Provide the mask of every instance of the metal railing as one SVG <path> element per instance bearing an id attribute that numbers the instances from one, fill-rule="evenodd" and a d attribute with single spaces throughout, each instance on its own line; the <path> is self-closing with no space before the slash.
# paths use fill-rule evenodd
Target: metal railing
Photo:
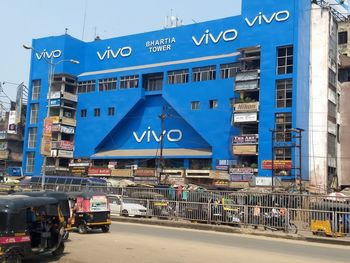
<path id="1" fill-rule="evenodd" d="M 180 220 L 210 224 L 222 224 L 239 227 L 250 227 L 275 231 L 282 231 L 292 233 L 301 232 L 318 235 L 334 237 L 350 237 L 350 203 L 348 197 L 337 196 L 302 194 L 238 192 L 226 191 L 205 191 L 200 189 L 148 188 L 127 187 L 123 188 L 80 185 L 55 185 L 45 184 L 46 190 L 73 192 L 77 192 L 86 190 L 108 194 L 119 195 L 129 201 L 141 204 L 147 209 L 147 217 L 153 217 L 165 219 Z M 32 191 L 41 190 L 41 184 L 22 186 L 22 191 Z"/>

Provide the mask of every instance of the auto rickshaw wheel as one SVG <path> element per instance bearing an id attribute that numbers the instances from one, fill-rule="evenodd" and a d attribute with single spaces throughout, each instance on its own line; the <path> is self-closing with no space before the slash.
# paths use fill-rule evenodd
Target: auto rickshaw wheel
<path id="1" fill-rule="evenodd" d="M 65 248 L 64 242 L 61 242 L 58 248 L 54 251 L 52 253 L 53 256 L 59 256 L 63 255 Z"/>
<path id="2" fill-rule="evenodd" d="M 81 234 L 86 234 L 87 232 L 87 228 L 85 224 L 84 223 L 80 223 L 82 224 L 79 224 L 78 228 L 78 232 Z"/>
<path id="3" fill-rule="evenodd" d="M 12 254 L 7 256 L 6 256 L 4 261 L 2 262 L 7 263 L 21 263 L 22 261 L 22 256 L 18 254 Z"/>
<path id="4" fill-rule="evenodd" d="M 109 232 L 109 226 L 108 225 L 105 225 L 101 226 L 101 229 L 103 233 L 105 233 Z"/>

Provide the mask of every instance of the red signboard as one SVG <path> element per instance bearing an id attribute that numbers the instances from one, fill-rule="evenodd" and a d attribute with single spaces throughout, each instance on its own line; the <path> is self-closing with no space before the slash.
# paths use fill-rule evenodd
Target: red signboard
<path id="1" fill-rule="evenodd" d="M 91 176 L 95 175 L 100 176 L 110 176 L 111 174 L 111 170 L 107 168 L 101 168 L 93 167 L 89 167 L 88 171 L 88 175 Z"/>
<path id="2" fill-rule="evenodd" d="M 155 170 L 153 169 L 137 169 L 135 172 L 135 176 L 144 177 L 154 177 L 155 175 Z"/>
<path id="3" fill-rule="evenodd" d="M 51 137 L 52 133 L 52 126 L 53 122 L 52 119 L 48 118 L 45 118 L 44 123 L 44 128 L 43 135 L 47 137 Z"/>
<path id="4" fill-rule="evenodd" d="M 273 164 L 272 162 L 272 160 L 263 160 L 262 163 L 262 169 L 271 170 L 272 170 L 272 164 L 275 170 L 291 170 L 292 168 L 292 161 L 290 160 L 274 160 Z"/>

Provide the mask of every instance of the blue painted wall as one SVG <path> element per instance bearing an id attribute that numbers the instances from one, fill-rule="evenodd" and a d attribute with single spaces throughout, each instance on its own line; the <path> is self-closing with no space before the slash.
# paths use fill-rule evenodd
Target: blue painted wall
<path id="1" fill-rule="evenodd" d="M 56 67 L 55 73 L 64 72 L 79 76 L 79 81 L 94 80 L 116 76 L 119 82 L 121 76 L 138 74 L 142 84 L 142 75 L 152 73 L 164 73 L 163 90 L 152 94 L 145 92 L 142 88 L 99 92 L 97 87 L 94 93 L 79 94 L 78 101 L 74 158 L 89 157 L 99 151 L 118 149 L 139 149 L 160 147 L 155 141 L 138 143 L 133 136 L 133 132 L 140 135 L 150 127 L 156 134 L 160 134 L 160 115 L 164 105 L 169 109 L 173 117 L 166 118 L 166 129 L 180 129 L 183 133 L 183 140 L 177 144 L 165 142 L 165 147 L 184 148 L 212 148 L 212 162 L 214 167 L 216 159 L 236 159 L 231 153 L 231 137 L 238 134 L 238 130 L 231 125 L 232 109 L 229 104 L 229 99 L 238 96 L 234 92 L 234 79 L 220 79 L 220 64 L 236 62 L 239 56 L 230 55 L 238 50 L 236 49 L 260 45 L 261 49 L 261 66 L 259 132 L 259 168 L 263 160 L 271 159 L 271 134 L 268 130 L 274 127 L 274 117 L 276 112 L 293 112 L 293 127 L 306 127 L 308 122 L 307 112 L 308 90 L 308 78 L 310 1 L 304 0 L 284 1 L 274 0 L 254 1 L 242 0 L 242 15 L 175 28 L 85 43 L 66 35 L 33 40 L 33 46 L 38 50 L 62 50 L 62 56 L 54 60 L 74 58 L 80 61 L 79 65 L 63 63 Z M 32 80 L 41 79 L 42 83 L 38 129 L 38 138 L 34 174 L 39 174 L 42 161 L 40 154 L 40 142 L 43 120 L 46 115 L 47 73 L 47 62 L 37 59 L 33 53 L 31 64 L 30 88 Z M 293 78 L 293 108 L 277 109 L 275 105 L 275 81 L 282 78 Z M 276 57 L 277 47 L 294 45 L 294 74 L 284 75 L 276 75 Z M 194 67 L 217 65 L 216 81 L 192 82 L 191 73 Z M 188 68 L 190 75 L 188 84 L 167 85 L 167 71 Z M 162 48 L 163 45 L 150 45 L 150 42 L 163 39 L 166 51 L 151 52 L 150 48 Z M 191 110 L 191 101 L 200 101 L 200 109 L 195 111 Z M 218 108 L 209 110 L 209 100 L 218 100 Z M 115 116 L 107 116 L 107 107 L 116 107 Z M 101 117 L 93 117 L 94 108 L 101 108 Z M 81 109 L 88 109 L 87 118 L 81 118 L 80 114 Z M 268 176 L 272 172 L 259 169 L 259 174 Z M 26 152 L 32 149 L 25 148 L 23 166 L 25 166 Z M 303 155 L 307 157 L 306 146 Z"/>

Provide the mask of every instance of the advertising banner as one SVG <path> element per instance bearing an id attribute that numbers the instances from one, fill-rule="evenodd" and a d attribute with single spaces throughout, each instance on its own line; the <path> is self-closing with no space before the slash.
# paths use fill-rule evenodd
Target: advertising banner
<path id="1" fill-rule="evenodd" d="M 45 118 L 44 121 L 44 125 L 43 136 L 48 137 L 50 137 L 51 139 L 52 133 L 53 120 L 50 118 Z"/>
<path id="2" fill-rule="evenodd" d="M 41 142 L 41 155 L 47 156 L 51 156 L 51 136 L 43 136 Z"/>
<path id="3" fill-rule="evenodd" d="M 52 148 L 57 149 L 72 151 L 74 147 L 74 146 L 73 142 L 69 141 L 61 140 L 62 141 L 58 141 L 52 142 Z"/>
<path id="4" fill-rule="evenodd" d="M 254 134 L 250 135 L 245 135 L 233 136 L 232 140 L 232 144 L 253 144 L 258 143 L 258 134 Z"/>
<path id="5" fill-rule="evenodd" d="M 234 121 L 235 123 L 248 122 L 253 122 L 257 121 L 257 113 L 255 112 L 251 113 L 235 113 L 234 116 Z"/>
<path id="6" fill-rule="evenodd" d="M 233 148 L 233 153 L 236 155 L 256 155 L 257 151 L 257 145 L 234 145 Z"/>
<path id="7" fill-rule="evenodd" d="M 8 130 L 7 132 L 10 134 L 15 134 L 17 133 L 16 116 L 16 111 L 10 111 L 9 113 Z"/>
<path id="8" fill-rule="evenodd" d="M 110 176 L 111 174 L 111 170 L 107 168 L 90 167 L 89 167 L 88 171 L 88 175 L 91 176 Z"/>
<path id="9" fill-rule="evenodd" d="M 137 169 L 134 174 L 135 176 L 142 177 L 154 177 L 155 175 L 155 169 Z"/>
<path id="10" fill-rule="evenodd" d="M 61 103 L 60 99 L 53 99 L 50 101 L 50 105 L 53 106 L 60 106 L 60 101 Z"/>
<path id="11" fill-rule="evenodd" d="M 7 150 L 0 150 L 0 159 L 8 159 L 9 155 L 9 151 Z"/>
<path id="12" fill-rule="evenodd" d="M 69 158 L 73 158 L 73 151 L 62 150 L 58 150 L 58 152 L 57 156 L 60 157 Z"/>
<path id="13" fill-rule="evenodd" d="M 231 173 L 229 174 L 249 174 L 253 175 L 254 173 L 254 168 L 248 167 L 241 167 L 237 168 L 230 168 L 229 172 Z"/>
<path id="14" fill-rule="evenodd" d="M 274 166 L 274 170 L 291 170 L 292 168 L 292 161 L 290 160 L 274 160 L 273 165 Z M 272 170 L 272 160 L 263 160 L 262 163 L 262 169 L 268 170 Z"/>

